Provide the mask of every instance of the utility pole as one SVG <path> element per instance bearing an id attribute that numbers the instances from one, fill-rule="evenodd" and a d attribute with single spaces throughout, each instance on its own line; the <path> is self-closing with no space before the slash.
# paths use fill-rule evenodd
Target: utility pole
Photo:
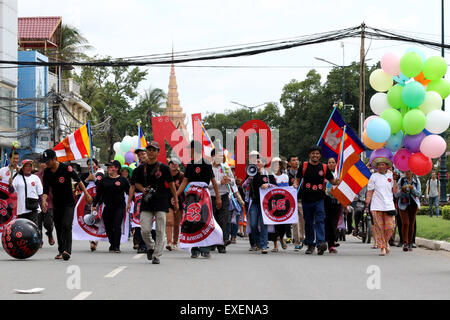
<path id="1" fill-rule="evenodd" d="M 362 138 L 363 124 L 365 117 L 365 49 L 364 45 L 365 35 L 365 25 L 364 21 L 361 25 L 361 36 L 360 59 L 360 80 L 359 84 L 360 88 L 359 111 L 359 127 L 358 129 L 361 140 Z"/>
<path id="2" fill-rule="evenodd" d="M 446 163 L 447 159 L 445 151 L 441 157 L 440 162 L 440 202 L 447 202 L 447 184 L 448 180 L 447 175 L 447 167 Z M 445 51 L 443 46 L 444 44 L 444 0 L 441 0 L 441 41 L 442 45 L 441 50 L 441 55 L 444 59 Z M 442 108 L 445 112 L 445 98 L 443 101 Z M 446 132 L 442 132 L 442 136 L 446 141 Z"/>

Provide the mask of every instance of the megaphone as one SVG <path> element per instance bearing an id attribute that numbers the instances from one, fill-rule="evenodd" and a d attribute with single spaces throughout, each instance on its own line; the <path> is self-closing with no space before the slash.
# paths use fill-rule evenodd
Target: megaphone
<path id="1" fill-rule="evenodd" d="M 251 164 L 247 166 L 246 171 L 247 175 L 250 177 L 252 177 L 256 175 L 258 171 L 258 169 L 256 165 L 255 164 Z"/>
<path id="2" fill-rule="evenodd" d="M 96 220 L 95 217 L 96 219 L 96 214 L 87 214 L 85 215 L 84 215 L 83 219 L 85 224 L 89 226 L 91 226 L 95 224 Z"/>

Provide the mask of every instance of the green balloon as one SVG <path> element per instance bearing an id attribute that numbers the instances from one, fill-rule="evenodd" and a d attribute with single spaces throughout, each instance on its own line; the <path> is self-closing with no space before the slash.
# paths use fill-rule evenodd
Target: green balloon
<path id="1" fill-rule="evenodd" d="M 426 117 L 424 113 L 420 110 L 418 109 L 413 109 L 406 113 L 403 119 L 403 132 L 409 135 L 414 135 L 418 134 L 424 130 L 426 123 Z"/>
<path id="2" fill-rule="evenodd" d="M 116 154 L 114 158 L 114 160 L 115 160 L 119 161 L 121 165 L 124 165 L 125 164 L 125 160 L 124 156 L 120 154 Z"/>
<path id="3" fill-rule="evenodd" d="M 399 132 L 402 128 L 402 116 L 401 114 L 398 110 L 391 108 L 382 112 L 381 117 L 382 119 L 386 120 L 389 124 L 391 128 L 391 134 L 395 134 Z"/>
<path id="4" fill-rule="evenodd" d="M 447 71 L 447 63 L 445 59 L 443 57 L 439 56 L 432 56 L 425 61 L 423 68 L 423 72 L 426 79 L 431 80 L 437 80 L 445 76 L 445 75 Z"/>
<path id="5" fill-rule="evenodd" d="M 431 81 L 428 86 L 427 89 L 427 91 L 435 91 L 439 93 L 443 100 L 449 96 L 450 92 L 450 83 L 446 80 L 442 78 L 440 79 Z"/>
<path id="6" fill-rule="evenodd" d="M 404 89 L 402 93 L 402 98 L 406 105 L 411 108 L 416 108 L 422 104 L 424 102 L 425 98 L 426 91 L 423 85 L 417 81 L 413 81 L 405 85 Z"/>
<path id="7" fill-rule="evenodd" d="M 406 105 L 403 100 L 402 98 L 402 94 L 404 87 L 400 85 L 396 85 L 390 89 L 387 94 L 387 98 L 390 105 L 395 108 L 399 109 L 402 107 L 406 107 Z"/>
<path id="8" fill-rule="evenodd" d="M 409 52 L 404 55 L 403 56 L 400 61 L 400 69 L 403 74 L 408 77 L 411 78 L 416 76 L 419 75 L 422 70 L 423 66 L 423 61 L 419 54 L 415 52 Z"/>

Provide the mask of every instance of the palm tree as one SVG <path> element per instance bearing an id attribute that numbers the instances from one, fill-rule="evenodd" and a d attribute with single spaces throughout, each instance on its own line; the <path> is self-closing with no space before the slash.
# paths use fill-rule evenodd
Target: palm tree
<path id="1" fill-rule="evenodd" d="M 165 93 L 161 88 L 150 88 L 146 90 L 140 98 L 136 108 L 132 111 L 136 111 L 136 119 L 141 120 L 144 132 L 149 139 L 152 134 L 152 117 L 161 116 L 164 112 L 164 108 L 166 101 L 167 97 Z"/>

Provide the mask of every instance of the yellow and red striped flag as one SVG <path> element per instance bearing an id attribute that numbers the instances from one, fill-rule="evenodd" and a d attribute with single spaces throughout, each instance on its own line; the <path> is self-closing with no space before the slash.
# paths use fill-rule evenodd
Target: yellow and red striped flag
<path id="1" fill-rule="evenodd" d="M 91 153 L 91 145 L 89 135 L 90 137 L 88 124 L 85 124 L 73 133 L 66 137 L 57 145 L 52 149 L 56 152 L 57 160 L 60 162 L 65 162 L 75 160 L 79 160 L 85 158 L 90 157 Z"/>

